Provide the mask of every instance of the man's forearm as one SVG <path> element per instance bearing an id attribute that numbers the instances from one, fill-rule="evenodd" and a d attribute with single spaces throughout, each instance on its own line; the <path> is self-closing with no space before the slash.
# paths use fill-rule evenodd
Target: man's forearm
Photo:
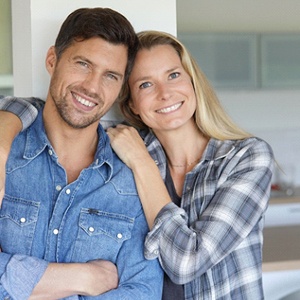
<path id="1" fill-rule="evenodd" d="M 29 300 L 47 300 L 65 298 L 73 295 L 96 296 L 106 292 L 117 287 L 118 281 L 117 269 L 113 264 L 107 261 L 92 261 L 94 262 L 82 263 L 50 263 L 41 279 L 34 289 L 32 294 Z"/>

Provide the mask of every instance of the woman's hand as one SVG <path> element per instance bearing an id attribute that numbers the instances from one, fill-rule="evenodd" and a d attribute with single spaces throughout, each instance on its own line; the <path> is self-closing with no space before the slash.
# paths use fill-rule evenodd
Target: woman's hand
<path id="1" fill-rule="evenodd" d="M 120 158 L 129 168 L 133 169 L 134 165 L 140 165 L 146 159 L 152 159 L 148 152 L 146 147 L 143 141 L 138 132 L 135 128 L 121 124 L 120 124 L 113 128 L 108 128 L 107 133 L 110 139 L 112 147 L 117 154 Z"/>
<path id="2" fill-rule="evenodd" d="M 120 124 L 115 128 L 109 128 L 107 132 L 111 141 L 111 145 L 112 147 L 120 158 L 128 167 L 132 169 L 139 196 L 142 204 L 149 228 L 152 228 L 156 217 L 160 210 L 167 204 L 171 202 L 171 199 L 166 188 L 156 164 L 148 152 L 144 142 L 135 128 Z"/>

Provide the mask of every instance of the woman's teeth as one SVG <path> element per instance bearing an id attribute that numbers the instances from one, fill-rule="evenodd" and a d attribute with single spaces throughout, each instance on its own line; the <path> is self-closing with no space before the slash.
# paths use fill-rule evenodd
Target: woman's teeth
<path id="1" fill-rule="evenodd" d="M 163 108 L 156 111 L 159 113 L 167 113 L 177 110 L 182 104 L 182 102 L 179 103 L 174 105 L 173 105 L 169 107 Z"/>

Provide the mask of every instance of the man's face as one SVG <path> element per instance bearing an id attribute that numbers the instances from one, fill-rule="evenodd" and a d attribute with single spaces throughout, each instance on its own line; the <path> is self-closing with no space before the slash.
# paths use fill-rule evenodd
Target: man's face
<path id="1" fill-rule="evenodd" d="M 113 45 L 100 38 L 93 38 L 79 42 L 75 42 L 64 51 L 58 61 L 57 59 L 54 47 L 50 48 L 47 55 L 46 64 L 48 71 L 51 76 L 51 80 L 47 102 L 52 100 L 60 117 L 70 126 L 74 128 L 84 128 L 96 122 L 109 110 L 117 98 L 121 89 L 124 79 L 125 71 L 127 63 L 127 48 L 123 45 Z"/>

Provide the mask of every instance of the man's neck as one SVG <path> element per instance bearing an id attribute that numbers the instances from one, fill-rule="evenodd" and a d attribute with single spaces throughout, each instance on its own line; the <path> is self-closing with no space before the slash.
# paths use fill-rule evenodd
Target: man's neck
<path id="1" fill-rule="evenodd" d="M 47 136 L 57 155 L 59 163 L 63 166 L 67 173 L 69 183 L 77 179 L 81 171 L 93 162 L 98 142 L 98 131 L 97 133 L 98 124 L 94 123 L 86 128 L 78 129 L 73 128 L 67 124 L 55 113 L 51 114 L 44 111 L 43 119 Z"/>

